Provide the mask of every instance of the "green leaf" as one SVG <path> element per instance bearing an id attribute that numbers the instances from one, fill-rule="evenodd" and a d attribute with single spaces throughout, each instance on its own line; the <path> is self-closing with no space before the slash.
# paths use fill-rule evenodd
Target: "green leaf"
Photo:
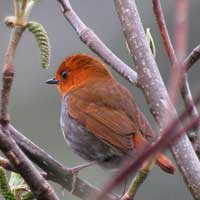
<path id="1" fill-rule="evenodd" d="M 25 200 L 29 200 L 33 199 L 33 194 L 31 192 L 29 187 L 21 176 L 22 175 L 12 172 L 11 175 L 9 183 L 10 187 L 12 191 L 15 195 L 17 197 L 20 199 Z"/>
<path id="2" fill-rule="evenodd" d="M 1 193 L 5 200 L 16 200 L 15 197 L 10 188 L 8 182 L 5 171 L 1 166 L 0 168 L 0 189 Z"/>

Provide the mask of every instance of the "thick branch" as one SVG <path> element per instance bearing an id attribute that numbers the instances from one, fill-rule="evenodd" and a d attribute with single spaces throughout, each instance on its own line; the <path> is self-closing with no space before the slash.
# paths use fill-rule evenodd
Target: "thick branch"
<path id="1" fill-rule="evenodd" d="M 75 12 L 71 6 L 69 0 L 56 0 L 60 3 L 62 12 L 66 18 L 75 30 L 82 42 L 83 42 L 90 48 L 98 55 L 108 64 L 115 70 L 119 73 L 123 75 L 127 80 L 133 83 L 136 83 L 137 79 L 137 73 L 134 71 L 114 54 L 100 39 L 94 32 L 93 30 L 92 30 L 83 23 L 79 17 Z"/>
<path id="2" fill-rule="evenodd" d="M 134 0 L 114 0 L 115 5 L 122 25 L 122 30 L 123 30 L 128 43 L 131 54 L 136 66 L 136 70 L 139 76 L 139 80 L 138 82 L 142 89 L 150 106 L 151 111 L 158 123 L 161 127 L 166 126 L 166 120 L 162 114 L 167 113 L 167 105 L 170 104 L 168 95 L 156 63 L 146 40 L 144 31 L 138 11 Z M 178 165 L 183 175 L 187 185 L 191 190 L 196 199 L 200 199 L 200 167 L 198 159 L 186 135 L 183 135 L 177 142 L 177 143 L 173 145 L 172 150 Z M 175 109 L 171 106 L 174 119 L 177 115 Z M 192 162 L 188 162 L 189 159 Z"/>

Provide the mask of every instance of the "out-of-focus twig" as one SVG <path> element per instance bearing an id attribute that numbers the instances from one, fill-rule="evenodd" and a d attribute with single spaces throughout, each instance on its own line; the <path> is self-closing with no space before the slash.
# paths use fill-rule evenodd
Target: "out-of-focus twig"
<path id="1" fill-rule="evenodd" d="M 124 79 L 125 78 L 132 83 L 136 83 L 137 81 L 137 73 L 134 71 L 127 65 L 114 54 L 100 39 L 94 32 L 94 31 L 87 27 L 72 8 L 69 0 L 56 0 L 60 3 L 61 7 L 61 10 L 65 17 L 73 27 L 80 38 L 82 42 L 83 42 L 90 48 L 98 55 L 108 64 L 115 70 L 119 73 L 123 75 Z"/>

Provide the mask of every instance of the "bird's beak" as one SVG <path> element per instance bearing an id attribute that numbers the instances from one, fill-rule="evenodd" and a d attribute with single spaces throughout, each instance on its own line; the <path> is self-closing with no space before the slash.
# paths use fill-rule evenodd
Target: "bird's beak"
<path id="1" fill-rule="evenodd" d="M 58 84 L 59 81 L 55 78 L 50 78 L 52 79 L 48 79 L 46 82 L 46 84 Z"/>

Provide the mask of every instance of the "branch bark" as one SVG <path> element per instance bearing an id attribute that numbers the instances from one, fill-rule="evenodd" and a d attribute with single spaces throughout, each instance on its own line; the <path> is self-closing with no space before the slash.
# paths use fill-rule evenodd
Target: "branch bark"
<path id="1" fill-rule="evenodd" d="M 28 184 L 35 197 L 39 200 L 45 200 L 43 199 L 50 200 L 58 200 L 58 198 L 52 188 L 48 183 L 40 174 L 37 170 L 23 153 L 12 138 L 10 136 L 3 127 L 4 133 L 1 129 L 0 134 L 0 143 L 1 149 L 3 152 L 7 157 L 14 167 L 21 175 Z"/>
<path id="2" fill-rule="evenodd" d="M 142 89 L 144 93 L 153 115 L 157 121 L 161 128 L 166 126 L 166 118 L 162 115 L 170 111 L 166 109 L 170 103 L 168 95 L 156 63 L 153 57 L 149 47 L 146 40 L 144 31 L 135 1 L 133 0 L 114 0 L 115 5 L 117 10 L 124 33 L 127 40 L 132 57 L 135 63 L 135 68 L 138 74 L 139 78 L 138 83 Z M 200 165 L 197 157 L 186 135 L 183 135 L 171 148 L 180 170 L 188 187 L 191 191 L 193 195 L 196 199 L 200 199 Z M 177 116 L 175 109 L 171 105 L 172 111 L 172 115 L 175 120 Z M 192 162 L 188 162 L 189 159 Z"/>
<path id="3" fill-rule="evenodd" d="M 100 39 L 94 32 L 94 31 L 85 25 L 76 13 L 71 6 L 70 1 L 68 0 L 56 0 L 60 3 L 62 12 L 65 17 L 75 30 L 78 35 L 83 43 L 84 43 L 92 50 L 98 55 L 108 64 L 130 82 L 132 83 L 136 83 L 137 81 L 137 73 L 134 71 L 114 54 Z"/>

